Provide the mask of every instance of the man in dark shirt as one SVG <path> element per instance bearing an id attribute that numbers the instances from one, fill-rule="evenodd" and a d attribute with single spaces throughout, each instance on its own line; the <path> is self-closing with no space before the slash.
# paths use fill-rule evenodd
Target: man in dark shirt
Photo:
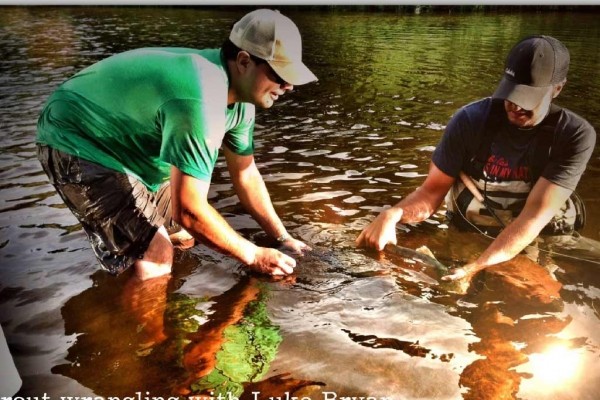
<path id="1" fill-rule="evenodd" d="M 565 86 L 570 59 L 568 50 L 559 40 L 548 36 L 531 36 L 517 43 L 508 55 L 503 77 L 493 96 L 464 106 L 452 117 L 439 144 L 434 153 L 427 178 L 422 185 L 396 205 L 382 212 L 357 238 L 357 244 L 382 250 L 387 243 L 397 243 L 395 228 L 397 223 L 420 222 L 432 215 L 445 198 L 451 221 L 479 229 L 502 230 L 489 247 L 474 261 L 445 276 L 443 280 L 469 279 L 477 272 L 489 266 L 509 260 L 518 254 L 544 230 L 560 233 L 569 232 L 581 225 L 581 214 L 571 196 L 593 152 L 596 138 L 595 130 L 587 121 L 570 111 L 551 104 Z"/>

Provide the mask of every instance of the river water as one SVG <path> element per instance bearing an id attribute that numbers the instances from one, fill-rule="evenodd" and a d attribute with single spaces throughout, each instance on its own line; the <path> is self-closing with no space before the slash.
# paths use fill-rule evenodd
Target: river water
<path id="1" fill-rule="evenodd" d="M 117 52 L 145 46 L 218 47 L 242 9 L 127 7 L 5 7 L 0 10 L 0 178 L 0 320 L 23 381 L 21 396 L 184 396 L 194 393 L 228 394 L 241 398 L 292 396 L 329 399 L 344 396 L 368 396 L 401 399 L 594 399 L 600 391 L 600 334 L 599 311 L 600 285 L 597 244 L 600 239 L 600 157 L 596 150 L 578 189 L 587 205 L 588 222 L 577 246 L 542 247 L 537 259 L 545 268 L 523 256 L 479 276 L 464 295 L 438 283 L 438 271 L 411 259 L 354 248 L 354 238 L 381 209 L 411 192 L 424 179 L 432 152 L 450 116 L 460 106 L 492 93 L 500 77 L 505 54 L 520 37 L 539 32 L 559 37 L 571 51 L 569 82 L 557 102 L 587 118 L 596 128 L 600 127 L 600 25 L 596 14 L 543 12 L 409 15 L 392 12 L 288 11 L 303 33 L 305 60 L 320 80 L 283 97 L 271 110 L 257 112 L 256 158 L 277 209 L 291 233 L 313 245 L 315 252 L 301 260 L 293 277 L 282 282 L 245 274 L 238 263 L 202 245 L 177 254 L 173 277 L 139 286 L 125 274 L 116 279 L 100 271 L 80 226 L 50 186 L 35 156 L 35 124 L 43 103 L 56 86 L 79 69 Z M 458 265 L 478 255 L 491 239 L 445 226 L 443 209 L 420 225 L 400 227 L 399 243 L 412 249 L 426 245 L 443 264 Z M 213 204 L 236 229 L 259 243 L 265 240 L 258 227 L 238 204 L 222 158 L 215 170 L 210 197 Z"/>

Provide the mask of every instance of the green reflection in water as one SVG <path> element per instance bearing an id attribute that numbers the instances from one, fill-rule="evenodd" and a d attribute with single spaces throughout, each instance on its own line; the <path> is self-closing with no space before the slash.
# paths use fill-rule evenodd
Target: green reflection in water
<path id="1" fill-rule="evenodd" d="M 221 395 L 225 396 L 229 393 L 234 396 L 240 396 L 244 390 L 243 382 L 255 382 L 259 380 L 268 372 L 271 361 L 275 358 L 279 345 L 282 340 L 278 327 L 272 324 L 269 319 L 265 302 L 267 295 L 265 286 L 261 284 L 261 290 L 257 299 L 249 303 L 246 308 L 244 317 L 237 323 L 226 328 L 223 333 L 224 342 L 216 356 L 216 364 L 212 372 L 191 385 L 193 393 L 210 393 L 216 396 Z"/>

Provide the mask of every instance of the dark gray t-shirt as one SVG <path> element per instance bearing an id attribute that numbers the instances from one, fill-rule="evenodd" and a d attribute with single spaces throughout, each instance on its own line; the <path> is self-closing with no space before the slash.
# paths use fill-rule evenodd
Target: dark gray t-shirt
<path id="1" fill-rule="evenodd" d="M 497 132 L 484 132 L 484 126 L 492 105 L 492 98 L 486 98 L 467 105 L 458 110 L 451 119 L 440 142 L 434 151 L 432 161 L 442 171 L 451 177 L 458 177 L 460 171 L 467 171 L 479 149 L 483 134 L 495 135 L 484 168 L 488 179 L 498 181 L 532 181 L 531 163 L 531 153 L 540 139 L 538 134 L 543 133 L 536 126 L 532 129 L 520 129 L 509 123 L 506 117 L 500 118 L 497 124 L 491 127 Z M 570 111 L 561 107 L 554 132 L 549 160 L 541 170 L 541 176 L 562 187 L 574 190 L 578 183 L 594 150 L 596 134 L 594 129 L 585 119 Z"/>

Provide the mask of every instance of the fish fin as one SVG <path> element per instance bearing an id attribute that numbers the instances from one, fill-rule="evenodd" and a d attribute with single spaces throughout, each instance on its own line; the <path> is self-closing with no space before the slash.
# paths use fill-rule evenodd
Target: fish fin
<path id="1" fill-rule="evenodd" d="M 424 254 L 436 260 L 437 260 L 433 253 L 427 246 L 424 245 L 414 250 L 419 253 Z"/>

